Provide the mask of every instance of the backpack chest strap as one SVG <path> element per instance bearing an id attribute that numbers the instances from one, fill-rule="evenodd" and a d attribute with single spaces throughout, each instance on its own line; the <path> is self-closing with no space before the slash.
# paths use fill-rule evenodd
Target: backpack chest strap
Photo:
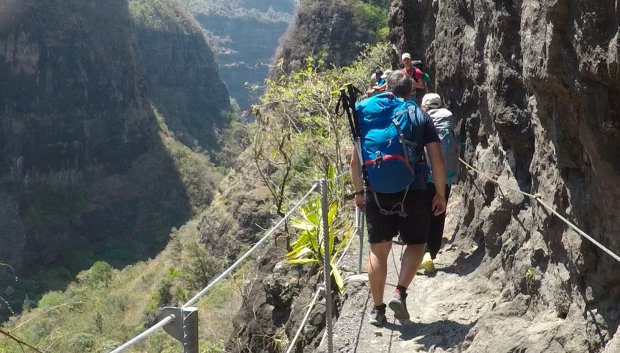
<path id="1" fill-rule="evenodd" d="M 364 166 L 368 167 L 372 166 L 373 167 L 380 167 L 381 163 L 384 161 L 393 160 L 397 160 L 402 162 L 405 163 L 408 169 L 411 173 L 412 175 L 416 175 L 414 170 L 411 166 L 408 160 L 405 156 L 397 155 L 393 155 L 392 154 L 388 155 L 380 156 L 374 159 L 367 160 L 364 162 Z"/>

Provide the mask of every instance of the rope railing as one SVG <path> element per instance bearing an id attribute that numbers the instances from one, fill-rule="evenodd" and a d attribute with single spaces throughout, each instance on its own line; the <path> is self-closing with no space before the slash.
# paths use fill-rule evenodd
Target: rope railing
<path id="1" fill-rule="evenodd" d="M 319 182 L 315 181 L 307 192 L 291 209 L 286 215 L 271 228 L 267 232 L 259 241 L 240 258 L 211 282 L 202 290 L 184 304 L 181 309 L 189 308 L 212 289 L 216 285 L 232 272 L 267 240 L 303 203 L 319 186 Z M 151 327 L 109 353 L 119 353 L 138 343 L 159 329 L 175 321 L 177 316 L 173 314 L 170 314 Z"/>
<path id="2" fill-rule="evenodd" d="M 287 214 L 266 233 L 264 237 L 260 240 L 240 258 L 225 271 L 221 274 L 202 290 L 189 300 L 182 306 L 184 308 L 193 305 L 223 279 L 231 273 L 271 236 L 303 203 L 320 184 L 316 181 L 309 190 L 293 207 Z"/>
<path id="3" fill-rule="evenodd" d="M 348 170 L 340 174 L 328 179 L 323 179 L 319 181 L 315 181 L 305 195 L 290 209 L 288 213 L 273 226 L 266 233 L 261 239 L 240 258 L 217 277 L 198 293 L 179 308 L 164 308 L 164 313 L 168 314 L 156 324 L 110 352 L 111 353 L 119 353 L 138 343 L 161 328 L 165 330 L 175 338 L 183 343 L 185 353 L 193 353 L 198 351 L 197 338 L 197 332 L 187 333 L 189 323 L 192 331 L 196 331 L 197 321 L 196 308 L 191 307 L 197 302 L 220 282 L 230 274 L 262 245 L 268 240 L 271 236 L 307 199 L 320 185 L 324 185 L 321 190 L 325 199 L 326 195 L 326 182 L 336 180 L 348 175 Z M 178 322 L 174 321 L 179 317 L 184 321 Z M 194 341 L 189 344 L 188 341 Z"/>
<path id="4" fill-rule="evenodd" d="M 316 292 L 308 306 L 308 308 L 296 333 L 291 342 L 290 342 L 287 350 L 286 353 L 290 353 L 293 349 L 295 346 L 295 344 L 301 333 L 304 327 L 317 300 L 323 289 L 321 286 Z"/>
<path id="5" fill-rule="evenodd" d="M 468 168 L 474 171 L 486 179 L 490 180 L 496 184 L 522 194 L 537 201 L 540 204 L 546 209 L 556 216 L 576 232 L 619 262 L 620 262 L 620 257 L 604 246 L 567 219 L 551 206 L 542 200 L 542 195 L 528 193 L 513 187 L 500 182 L 496 179 L 488 175 L 464 161 L 462 158 L 459 158 L 460 162 L 464 164 Z"/>
<path id="6" fill-rule="evenodd" d="M 138 343 L 148 336 L 150 335 L 171 322 L 175 320 L 175 315 L 170 315 L 165 317 L 156 324 L 151 327 L 135 337 L 124 344 L 118 347 L 110 353 L 116 353 L 121 352 L 130 347 Z"/>

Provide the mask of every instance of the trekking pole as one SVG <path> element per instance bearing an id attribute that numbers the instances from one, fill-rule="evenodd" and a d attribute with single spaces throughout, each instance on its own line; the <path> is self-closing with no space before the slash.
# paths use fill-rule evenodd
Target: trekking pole
<path id="1" fill-rule="evenodd" d="M 362 93 L 350 83 L 340 89 L 340 97 L 336 109 L 336 114 L 339 114 L 340 107 L 342 107 L 347 116 L 355 149 L 362 168 L 363 176 L 366 186 L 367 184 L 367 180 L 365 168 L 362 158 L 360 136 L 361 132 L 359 126 L 359 122 L 357 113 L 355 109 L 355 105 L 357 98 L 357 92 Z"/>
<path id="2" fill-rule="evenodd" d="M 345 87 L 340 88 L 340 97 L 335 111 L 338 116 L 340 113 L 340 107 L 342 107 L 347 116 L 351 133 L 352 139 L 355 140 L 358 136 L 357 122 L 353 120 L 353 115 L 351 109 L 351 105 L 349 96 L 347 94 Z M 354 111 L 354 106 L 353 109 Z"/>
<path id="3" fill-rule="evenodd" d="M 347 91 L 347 96 L 350 109 L 351 119 L 354 123 L 352 129 L 354 130 L 353 137 L 353 141 L 358 155 L 358 159 L 360 163 L 361 167 L 363 180 L 366 187 L 368 186 L 368 178 L 366 168 L 364 164 L 363 159 L 361 147 L 361 132 L 358 115 L 355 106 L 357 100 L 358 94 L 363 93 L 360 91 L 350 83 L 346 85 Z"/>
<path id="4" fill-rule="evenodd" d="M 360 132 L 358 119 L 356 110 L 355 109 L 355 104 L 357 97 L 356 90 L 351 83 L 350 83 L 340 88 L 340 97 L 338 103 L 336 107 L 336 114 L 339 114 L 340 110 L 340 107 L 342 107 L 347 116 L 351 133 L 351 137 L 358 155 L 359 160 L 361 161 L 361 151 L 359 142 Z"/>

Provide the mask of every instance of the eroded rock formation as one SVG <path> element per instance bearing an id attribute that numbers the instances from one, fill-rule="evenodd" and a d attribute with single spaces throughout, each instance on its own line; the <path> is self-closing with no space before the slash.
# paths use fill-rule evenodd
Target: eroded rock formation
<path id="1" fill-rule="evenodd" d="M 219 173 L 213 170 L 208 158 L 180 145 L 175 138 L 192 129 L 192 147 L 217 148 L 216 129 L 228 124 L 230 117 L 220 113 L 229 108 L 227 90 L 217 76 L 213 55 L 191 15 L 168 2 L 118 1 L 113 4 L 79 0 L 9 1 L 0 2 L 0 263 L 12 266 L 16 272 L 0 267 L 0 289 L 15 285 L 15 293 L 3 297 L 14 308 L 8 311 L 5 300 L 0 307 L 0 319 L 21 307 L 25 297 L 36 298 L 48 288 L 46 283 L 28 283 L 28 276 L 49 269 L 49 282 L 61 288 L 79 271 L 90 267 L 96 258 L 119 266 L 157 254 L 167 242 L 171 227 L 183 224 L 196 210 L 209 204 Z M 166 116 L 157 120 L 151 102 Z M 165 118 L 177 125 L 164 126 Z M 15 284 L 15 275 L 24 279 Z M 157 8 L 142 12 L 149 5 Z"/>
<path id="2" fill-rule="evenodd" d="M 466 141 L 464 159 L 483 171 L 520 190 L 537 194 L 593 237 L 616 253 L 620 251 L 618 205 L 620 194 L 620 117 L 617 100 L 620 84 L 619 23 L 620 13 L 614 1 L 425 1 L 394 0 L 390 16 L 392 40 L 398 52 L 410 51 L 426 61 L 436 88 L 451 109 L 465 120 L 463 135 Z M 527 308 L 516 314 L 499 305 L 487 322 L 478 322 L 469 337 L 468 352 L 510 352 L 520 349 L 550 352 L 600 352 L 615 333 L 620 315 L 618 304 L 620 289 L 616 260 L 595 247 L 533 200 L 498 186 L 480 176 L 468 174 L 464 178 L 466 216 L 456 235 L 456 242 L 473 244 L 485 255 L 477 272 L 503 284 L 503 293 L 499 303 L 526 297 Z M 547 325 L 537 333 L 545 344 L 522 345 L 531 333 L 523 329 L 522 321 Z"/>

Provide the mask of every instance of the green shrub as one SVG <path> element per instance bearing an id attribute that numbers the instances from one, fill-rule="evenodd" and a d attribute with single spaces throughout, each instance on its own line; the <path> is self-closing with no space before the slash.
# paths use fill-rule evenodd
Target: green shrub
<path id="1" fill-rule="evenodd" d="M 97 261 L 89 270 L 83 271 L 78 274 L 77 277 L 80 282 L 88 285 L 92 287 L 102 286 L 107 287 L 111 281 L 113 277 L 113 269 L 110 264 L 104 261 Z"/>
<path id="2" fill-rule="evenodd" d="M 172 280 L 167 276 L 162 278 L 157 282 L 155 291 L 151 295 L 151 300 L 148 306 L 149 310 L 156 310 L 157 308 L 165 306 L 171 303 L 173 297 L 171 289 L 172 289 Z"/>
<path id="3" fill-rule="evenodd" d="M 189 261 L 183 268 L 181 272 L 184 281 L 190 289 L 199 290 L 205 287 L 215 275 L 219 273 L 223 266 L 222 262 L 213 256 L 205 249 L 195 242 L 191 242 L 185 247 L 188 254 Z"/>
<path id="4" fill-rule="evenodd" d="M 52 291 L 47 293 L 39 300 L 38 305 L 39 308 L 51 308 L 59 305 L 67 301 L 64 295 L 64 294 L 59 291 Z"/>
<path id="5" fill-rule="evenodd" d="M 84 332 L 79 332 L 72 335 L 69 341 L 69 345 L 80 352 L 87 352 L 91 351 L 94 346 L 95 338 L 92 334 Z"/>
<path id="6" fill-rule="evenodd" d="M 51 320 L 47 319 L 41 319 L 33 323 L 30 332 L 31 338 L 36 341 L 43 339 L 49 336 L 52 330 L 53 325 Z"/>
<path id="7" fill-rule="evenodd" d="M 102 344 L 98 350 L 99 353 L 106 353 L 110 352 L 120 346 L 120 343 L 116 341 L 111 340 L 107 340 Z"/>

